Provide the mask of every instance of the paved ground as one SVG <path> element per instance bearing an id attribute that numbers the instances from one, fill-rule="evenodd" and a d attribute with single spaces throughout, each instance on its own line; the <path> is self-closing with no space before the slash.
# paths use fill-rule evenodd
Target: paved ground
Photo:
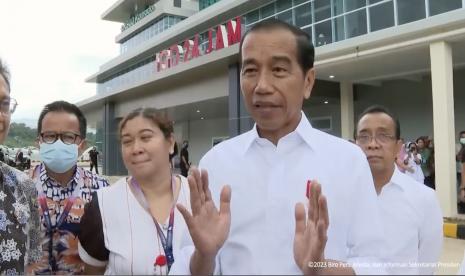
<path id="1" fill-rule="evenodd" d="M 456 239 L 448 238 L 444 238 L 444 245 L 442 254 L 440 260 L 439 266 L 436 272 L 436 275 L 447 275 L 456 274 L 459 268 L 459 266 L 462 261 L 464 253 L 465 247 L 465 240 Z"/>

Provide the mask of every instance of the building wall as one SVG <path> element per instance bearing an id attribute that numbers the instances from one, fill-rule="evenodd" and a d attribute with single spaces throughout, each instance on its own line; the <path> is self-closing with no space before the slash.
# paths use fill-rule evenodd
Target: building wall
<path id="1" fill-rule="evenodd" d="M 359 114 L 367 107 L 374 104 L 380 104 L 385 106 L 391 110 L 399 119 L 401 127 L 401 135 L 406 141 L 410 141 L 424 135 L 433 136 L 433 124 L 432 95 L 431 80 L 429 76 L 425 76 L 420 81 L 406 80 L 384 81 L 380 87 L 364 85 L 356 85 L 354 90 L 355 107 L 354 105 L 356 121 Z M 454 90 L 455 112 L 455 130 L 457 134 L 465 128 L 465 70 L 456 70 L 454 73 Z"/>
<path id="2" fill-rule="evenodd" d="M 212 137 L 226 137 L 229 135 L 228 122 L 228 118 L 217 118 L 215 119 L 211 119 L 191 121 L 189 123 L 189 134 L 188 138 L 189 142 L 189 149 L 190 159 L 193 164 L 198 165 L 198 163 L 205 153 L 212 148 Z"/>

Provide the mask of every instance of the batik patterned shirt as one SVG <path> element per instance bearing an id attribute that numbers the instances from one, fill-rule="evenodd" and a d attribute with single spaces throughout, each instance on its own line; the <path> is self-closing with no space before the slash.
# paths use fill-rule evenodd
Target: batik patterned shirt
<path id="1" fill-rule="evenodd" d="M 39 216 L 34 183 L 27 175 L 1 162 L 0 163 L 0 262 L 0 274 L 13 275 L 25 273 L 25 266 L 31 262 L 35 262 L 41 257 L 41 251 L 39 235 Z"/>
<path id="2" fill-rule="evenodd" d="M 69 199 L 72 195 L 76 198 L 67 216 L 61 225 L 52 233 L 52 258 L 56 260 L 57 270 L 52 271 L 49 255 L 50 235 L 47 231 L 47 223 L 42 208 L 39 208 L 40 214 L 40 221 L 42 248 L 42 258 L 37 262 L 28 267 L 27 272 L 37 274 L 82 274 L 84 269 L 84 264 L 79 257 L 78 248 L 78 240 L 77 236 L 80 230 L 80 221 L 84 211 L 84 205 L 90 201 L 92 197 L 92 193 L 99 189 L 109 185 L 107 181 L 98 175 L 76 166 L 74 175 L 70 182 L 64 186 L 48 175 L 44 165 L 40 164 L 31 171 L 31 176 L 35 181 L 36 188 L 39 195 L 44 195 L 46 200 L 52 226 L 56 226 L 57 222 L 62 214 Z"/>

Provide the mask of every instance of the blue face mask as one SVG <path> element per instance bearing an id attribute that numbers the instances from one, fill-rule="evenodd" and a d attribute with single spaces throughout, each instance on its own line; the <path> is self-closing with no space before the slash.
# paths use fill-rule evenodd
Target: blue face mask
<path id="1" fill-rule="evenodd" d="M 78 145 L 74 144 L 69 145 L 65 144 L 59 139 L 52 144 L 42 143 L 40 145 L 40 156 L 43 163 L 51 170 L 56 173 L 63 173 L 67 171 L 73 167 L 77 163 L 78 153 Z"/>

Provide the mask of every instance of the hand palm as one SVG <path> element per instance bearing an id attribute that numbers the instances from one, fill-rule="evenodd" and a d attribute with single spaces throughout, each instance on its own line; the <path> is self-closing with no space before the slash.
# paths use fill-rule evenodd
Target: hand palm
<path id="1" fill-rule="evenodd" d="M 220 210 L 217 209 L 212 199 L 210 191 L 208 187 L 208 173 L 203 169 L 201 176 L 198 169 L 192 168 L 188 179 L 190 190 L 190 196 L 191 202 L 192 216 L 183 205 L 178 205 L 178 208 L 185 220 L 194 244 L 197 250 L 204 256 L 214 256 L 223 245 L 229 234 L 231 217 L 230 212 L 231 189 L 227 186 L 222 188 L 220 199 Z"/>

